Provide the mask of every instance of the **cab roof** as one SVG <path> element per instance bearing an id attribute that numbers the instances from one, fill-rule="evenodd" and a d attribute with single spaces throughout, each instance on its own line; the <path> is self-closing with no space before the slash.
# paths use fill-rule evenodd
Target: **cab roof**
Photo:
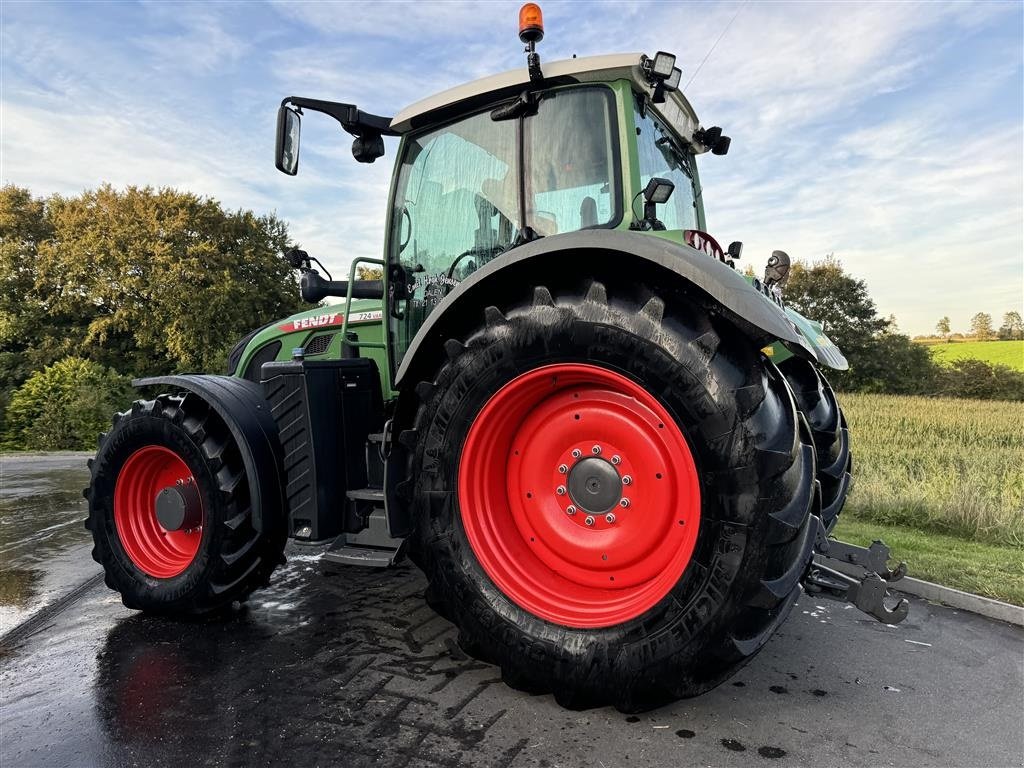
<path id="1" fill-rule="evenodd" d="M 416 102 L 400 111 L 391 121 L 391 129 L 401 134 L 450 120 L 494 102 L 515 96 L 531 83 L 528 70 L 525 66 L 457 86 Z M 650 96 L 654 89 L 641 66 L 643 53 L 624 53 L 579 58 L 541 63 L 544 79 L 541 88 L 575 83 L 606 82 L 623 79 L 630 80 L 634 91 Z M 681 91 L 666 92 L 665 102 L 654 107 L 696 151 L 703 151 L 703 147 L 691 138 L 699 126 L 695 112 Z"/>

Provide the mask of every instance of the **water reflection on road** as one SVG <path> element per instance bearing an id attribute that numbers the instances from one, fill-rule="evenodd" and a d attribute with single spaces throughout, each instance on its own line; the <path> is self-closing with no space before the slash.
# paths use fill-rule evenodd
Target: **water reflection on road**
<path id="1" fill-rule="evenodd" d="M 82 523 L 87 513 L 81 490 L 88 484 L 87 453 L 53 453 L 49 454 L 5 454 L 0 457 L 0 635 L 19 624 L 43 607 L 76 587 L 99 569 L 89 556 L 90 538 Z"/>

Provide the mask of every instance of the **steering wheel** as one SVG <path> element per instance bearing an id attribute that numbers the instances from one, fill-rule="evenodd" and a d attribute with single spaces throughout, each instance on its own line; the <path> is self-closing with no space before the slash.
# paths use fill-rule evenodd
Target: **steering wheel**
<path id="1" fill-rule="evenodd" d="M 472 256 L 492 258 L 506 248 L 497 245 L 490 247 L 477 247 L 471 248 L 459 254 L 451 264 L 447 270 L 446 275 L 449 279 L 453 278 L 454 273 L 457 266 L 463 259 Z"/>
<path id="2" fill-rule="evenodd" d="M 700 230 L 690 229 L 683 232 L 684 242 L 699 251 L 701 251 L 710 256 L 716 258 L 724 263 L 726 260 L 726 255 L 724 250 L 720 245 L 709 233 Z"/>

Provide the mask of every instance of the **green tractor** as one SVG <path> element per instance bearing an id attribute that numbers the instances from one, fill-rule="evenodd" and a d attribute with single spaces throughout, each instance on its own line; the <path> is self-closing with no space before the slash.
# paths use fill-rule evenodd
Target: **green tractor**
<path id="1" fill-rule="evenodd" d="M 846 422 L 821 368 L 845 369 L 846 360 L 821 329 L 781 301 L 789 257 L 775 252 L 763 281 L 736 271 L 740 242 L 723 249 L 707 231 L 697 157 L 726 154 L 731 140 L 717 127 L 703 127 L 679 89 L 680 71 L 668 53 L 607 55 L 541 64 L 535 45 L 543 35 L 539 9 L 527 3 L 520 16 L 528 67 L 470 82 L 416 103 L 391 118 L 367 114 L 353 105 L 289 96 L 279 110 L 276 165 L 290 175 L 298 169 L 300 115 L 326 113 L 352 135 L 355 160 L 371 163 L 384 154 L 383 136 L 400 138 L 390 193 L 384 258 L 354 260 L 347 281 L 324 278 L 304 251 L 288 252 L 307 302 L 344 298 L 253 331 L 230 354 L 227 375 L 175 375 L 136 381 L 170 393 L 134 403 L 102 438 L 86 494 L 96 559 L 127 607 L 174 617 L 220 612 L 268 584 L 288 542 L 321 543 L 322 559 L 344 565 L 386 567 L 407 556 L 427 574 L 426 601 L 456 626 L 464 650 L 497 666 L 512 687 L 552 694 L 568 708 L 609 704 L 633 712 L 711 689 L 753 657 L 785 619 L 804 587 L 833 592 L 889 624 L 906 617 L 906 603 L 885 607 L 886 585 L 906 569 L 889 570 L 884 544 L 861 550 L 828 538 L 850 487 L 851 456 Z M 380 270 L 380 280 L 357 279 L 359 266 Z M 845 561 L 846 569 L 826 567 L 827 557 Z"/>

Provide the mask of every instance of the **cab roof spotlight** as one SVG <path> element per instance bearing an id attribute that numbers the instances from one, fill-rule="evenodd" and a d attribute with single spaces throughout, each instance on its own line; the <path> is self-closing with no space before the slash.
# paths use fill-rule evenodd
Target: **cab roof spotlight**
<path id="1" fill-rule="evenodd" d="M 653 59 L 651 71 L 652 76 L 661 79 L 668 78 L 672 73 L 676 59 L 676 55 L 662 51 L 658 51 Z"/>
<path id="2" fill-rule="evenodd" d="M 682 73 L 680 68 L 674 67 L 670 75 L 664 80 L 664 88 L 668 91 L 678 91 Z"/>

